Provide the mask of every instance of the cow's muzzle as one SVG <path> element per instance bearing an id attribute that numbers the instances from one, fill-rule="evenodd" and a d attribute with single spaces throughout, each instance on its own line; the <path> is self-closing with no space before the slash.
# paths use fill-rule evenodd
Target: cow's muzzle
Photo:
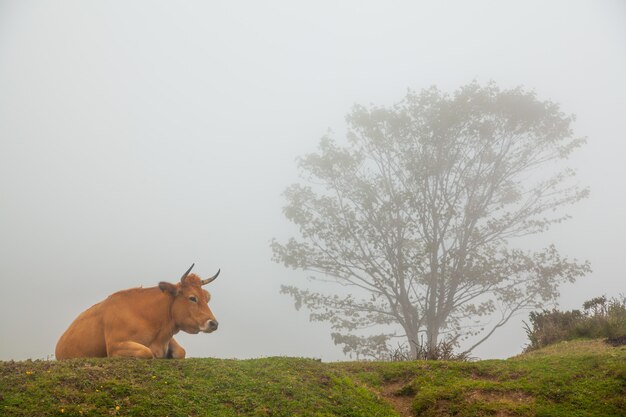
<path id="1" fill-rule="evenodd" d="M 204 332 L 209 333 L 214 331 L 217 330 L 218 326 L 219 323 L 215 320 L 210 320 L 205 323 L 205 325 L 200 329 Z"/>

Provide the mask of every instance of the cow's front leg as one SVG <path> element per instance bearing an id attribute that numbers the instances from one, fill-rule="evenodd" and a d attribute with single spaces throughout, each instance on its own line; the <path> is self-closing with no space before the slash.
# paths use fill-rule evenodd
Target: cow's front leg
<path id="1" fill-rule="evenodd" d="M 174 338 L 170 339 L 170 340 L 167 353 L 166 358 L 173 359 L 181 359 L 185 358 L 186 354 L 186 352 L 184 348 L 182 348 Z"/>
<path id="2" fill-rule="evenodd" d="M 125 341 L 121 342 L 118 342 L 107 345 L 107 357 L 130 357 L 145 358 L 149 359 L 154 358 L 153 352 L 147 347 L 139 343 L 130 341 Z"/>

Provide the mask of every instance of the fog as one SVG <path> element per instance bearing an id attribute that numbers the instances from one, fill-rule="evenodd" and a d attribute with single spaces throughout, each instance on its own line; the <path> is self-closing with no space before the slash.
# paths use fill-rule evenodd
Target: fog
<path id="1" fill-rule="evenodd" d="M 554 243 L 565 256 L 591 261 L 593 274 L 562 288 L 558 306 L 571 310 L 593 296 L 626 293 L 626 116 L 626 3 L 620 1 L 326 2 L 296 2 L 26 1 L 0 1 L 0 281 L 0 359 L 44 358 L 53 354 L 57 339 L 79 313 L 117 290 L 175 280 L 195 261 L 195 272 L 206 277 L 221 268 L 221 276 L 210 285 L 212 309 L 220 323 L 219 331 L 209 335 L 178 335 L 189 356 L 239 358 L 283 355 L 321 358 L 326 361 L 347 359 L 331 340 L 327 324 L 309 322 L 307 311 L 295 311 L 291 298 L 279 294 L 280 284 L 307 285 L 307 272 L 289 270 L 271 261 L 270 239 L 286 239 L 296 232 L 282 214 L 284 188 L 299 180 L 295 158 L 315 150 L 320 137 L 330 128 L 339 139 L 345 130 L 344 116 L 355 103 L 389 105 L 402 99 L 408 87 L 417 90 L 434 85 L 449 92 L 476 79 L 483 84 L 493 79 L 502 89 L 522 85 L 536 91 L 539 99 L 558 101 L 566 113 L 576 113 L 575 133 L 589 140 L 570 160 L 581 185 L 591 187 L 591 197 L 566 210 L 573 218 L 525 242 L 534 248 Z M 473 353 L 479 358 L 503 358 L 519 353 L 526 341 L 519 316 Z"/>

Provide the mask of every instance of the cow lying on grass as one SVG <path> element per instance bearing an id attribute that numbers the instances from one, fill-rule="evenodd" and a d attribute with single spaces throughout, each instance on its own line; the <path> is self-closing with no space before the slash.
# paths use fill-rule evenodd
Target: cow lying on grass
<path id="1" fill-rule="evenodd" d="M 201 332 L 210 333 L 218 329 L 218 322 L 208 306 L 210 294 L 200 287 L 217 279 L 220 271 L 210 278 L 203 280 L 194 274 L 189 274 L 194 265 L 192 265 L 176 284 L 161 281 L 158 286 L 149 288 L 134 288 L 115 293 L 81 313 L 68 328 L 58 341 L 55 352 L 57 360 L 81 357 L 113 357 L 118 356 L 148 358 L 185 358 L 185 351 L 172 336 L 181 330 L 193 334 Z"/>

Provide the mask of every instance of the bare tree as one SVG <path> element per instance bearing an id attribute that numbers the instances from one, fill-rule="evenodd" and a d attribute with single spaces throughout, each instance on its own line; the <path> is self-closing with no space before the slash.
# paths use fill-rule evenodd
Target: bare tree
<path id="1" fill-rule="evenodd" d="M 540 307 L 558 296 L 558 286 L 591 271 L 588 262 L 564 259 L 553 245 L 535 252 L 511 248 L 509 239 L 540 233 L 569 217 L 558 210 L 587 196 L 588 192 L 573 183 L 574 172 L 561 166 L 573 150 L 585 142 L 573 136 L 571 125 L 574 117 L 563 114 L 556 103 L 538 100 L 534 94 L 523 89 L 501 90 L 494 84 L 482 86 L 474 82 L 459 89 L 452 97 L 433 88 L 416 93 L 409 91 L 403 101 L 391 107 L 355 106 L 347 118 L 348 127 L 347 144 L 341 147 L 328 135 L 321 139 L 319 150 L 298 160 L 305 184 L 294 184 L 286 189 L 285 217 L 299 227 L 300 236 L 285 243 L 272 240 L 273 259 L 285 266 L 319 273 L 315 277 L 354 288 L 348 295 L 325 294 L 283 285 L 281 292 L 293 296 L 297 309 L 304 305 L 311 311 L 311 320 L 331 322 L 335 343 L 344 345 L 344 352 L 375 357 L 388 349 L 390 337 L 406 337 L 413 358 L 417 356 L 418 336 L 425 335 L 427 348 L 434 353 L 439 341 L 469 338 L 467 353 L 477 347 L 518 312 Z M 372 335 L 361 330 L 379 327 L 383 333 Z"/>

